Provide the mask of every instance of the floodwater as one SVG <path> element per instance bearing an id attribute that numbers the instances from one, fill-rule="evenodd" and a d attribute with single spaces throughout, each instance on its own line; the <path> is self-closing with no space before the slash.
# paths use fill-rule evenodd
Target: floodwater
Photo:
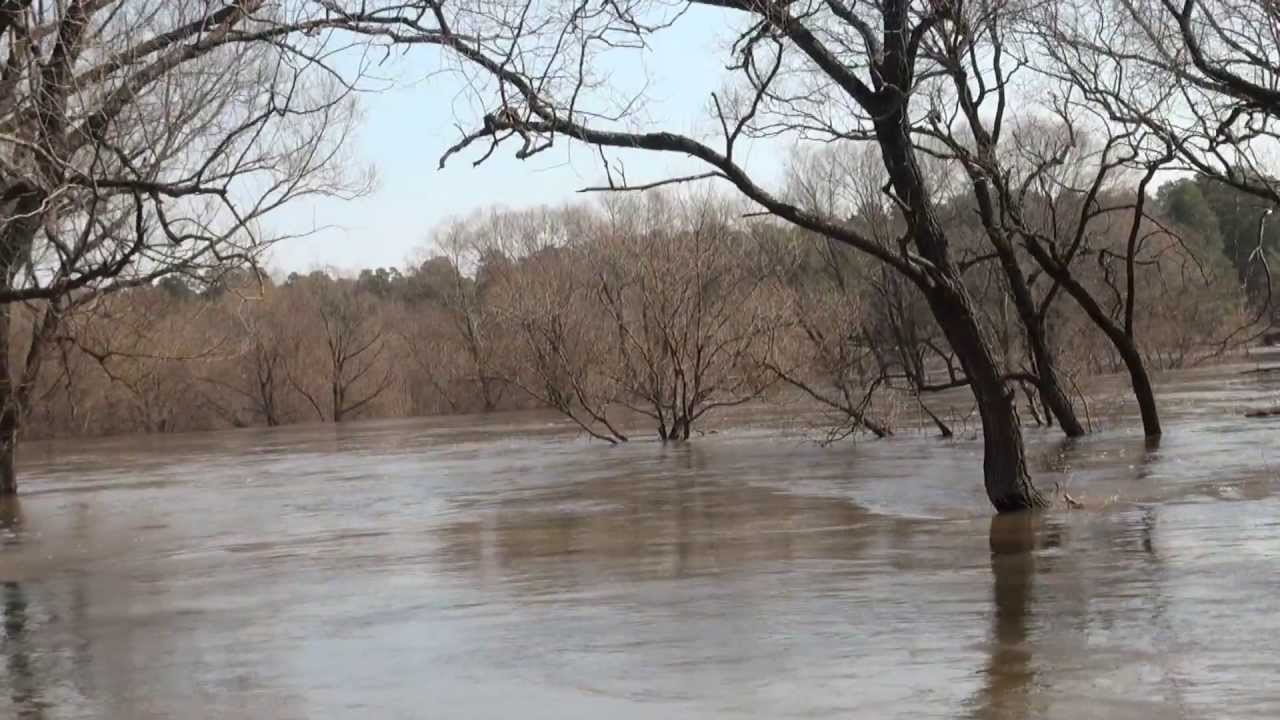
<path id="1" fill-rule="evenodd" d="M 798 718 L 1271 718 L 1280 716 L 1280 462 L 1274 441 L 1280 419 L 1244 420 L 1241 411 L 1280 398 L 1280 380 L 1233 369 L 1199 371 L 1164 380 L 1167 435 L 1158 447 L 1144 442 L 1130 420 L 1070 445 L 1051 433 L 1032 433 L 1030 456 L 1042 487 L 1062 484 L 1089 509 L 992 519 L 980 488 L 977 444 L 919 436 L 823 447 L 761 419 L 677 447 L 642 441 L 613 449 L 584 441 L 551 417 L 537 414 L 119 439 L 30 447 L 25 457 L 26 496 L 0 510 L 0 718 L 459 718 L 463 719 Z"/>

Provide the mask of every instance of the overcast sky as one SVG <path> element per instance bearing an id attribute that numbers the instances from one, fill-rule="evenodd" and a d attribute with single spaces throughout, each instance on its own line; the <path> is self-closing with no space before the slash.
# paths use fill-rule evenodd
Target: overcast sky
<path id="1" fill-rule="evenodd" d="M 281 273 L 331 267 L 350 272 L 364 267 L 401 266 L 423 251 L 433 227 L 450 217 L 495 204 L 517 207 L 585 200 L 574 191 L 603 179 L 599 157 L 584 145 L 563 141 L 551 150 L 524 162 L 513 159 L 514 145 L 475 169 L 471 163 L 479 155 L 455 156 L 443 170 L 437 169 L 441 153 L 460 138 L 455 123 L 469 113 L 463 77 L 437 73 L 442 59 L 432 50 L 420 48 L 380 70 L 399 79 L 400 88 L 362 97 L 363 117 L 352 155 L 373 165 L 378 176 L 377 189 L 369 196 L 352 201 L 328 200 L 296 203 L 273 216 L 268 226 L 275 232 L 293 234 L 324 228 L 309 237 L 282 241 L 273 249 L 269 267 Z M 634 88 L 647 80 L 646 130 L 657 127 L 709 137 L 714 127 L 707 111 L 710 92 L 722 87 L 725 35 L 712 35 L 707 28 L 724 27 L 692 13 L 663 35 L 643 64 L 616 70 L 614 83 Z M 694 167 L 690 160 L 676 156 L 636 152 L 625 157 L 629 179 L 654 179 Z M 781 177 L 778 161 L 764 157 L 769 149 L 743 147 L 745 161 L 771 180 Z"/>

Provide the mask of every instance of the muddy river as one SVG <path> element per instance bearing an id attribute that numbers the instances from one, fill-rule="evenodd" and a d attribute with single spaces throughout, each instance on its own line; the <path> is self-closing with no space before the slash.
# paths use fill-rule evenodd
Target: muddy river
<path id="1" fill-rule="evenodd" d="M 1280 399 L 1280 375 L 1247 375 L 1234 368 L 1186 373 L 1162 381 L 1167 436 L 1157 446 L 1142 440 L 1135 421 L 1113 419 L 1087 440 L 1066 444 L 1053 432 L 1031 431 L 1029 455 L 1041 487 L 1061 485 L 1091 508 L 993 520 L 980 487 L 978 443 L 915 435 L 822 447 L 792 425 L 763 419 L 735 423 L 682 447 L 644 441 L 613 448 L 587 442 L 553 417 L 534 413 L 32 445 L 24 451 L 25 496 L 0 508 L 0 718 L 405 718 L 623 720 L 634 718 L 1280 718 L 1280 419 L 1244 420 L 1242 410 Z"/>

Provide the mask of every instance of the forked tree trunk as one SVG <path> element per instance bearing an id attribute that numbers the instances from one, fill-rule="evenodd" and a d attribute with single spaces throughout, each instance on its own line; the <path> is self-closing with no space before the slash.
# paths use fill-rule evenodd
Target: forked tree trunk
<path id="1" fill-rule="evenodd" d="M 1025 332 L 1027 342 L 1037 374 L 1040 396 L 1049 414 L 1058 421 L 1060 427 L 1068 437 L 1079 437 L 1085 435 L 1085 430 L 1078 418 L 1072 404 L 1063 389 L 1057 374 L 1056 359 L 1048 343 L 1043 318 L 1038 311 L 1025 276 L 1011 247 L 1004 236 L 993 230 L 991 236 L 1003 271 L 1009 283 L 1010 292 L 1017 314 Z"/>
<path id="2" fill-rule="evenodd" d="M 659 439 L 665 442 L 678 442 L 690 440 L 691 434 L 691 421 L 684 414 L 676 413 L 673 418 L 669 428 L 664 421 L 660 420 L 658 430 Z"/>
<path id="3" fill-rule="evenodd" d="M 1065 289 L 1111 342 L 1130 374 L 1132 390 L 1140 410 L 1144 432 L 1147 437 L 1157 437 L 1163 434 L 1154 392 L 1141 354 L 1131 333 L 1114 320 L 1081 283 L 1037 242 L 1030 242 L 1026 245 L 1040 265 Z"/>
<path id="4" fill-rule="evenodd" d="M 1065 435 L 1069 437 L 1081 437 L 1086 432 L 1061 384 L 1056 368 L 1056 361 L 1049 349 L 1042 323 L 1037 318 L 1029 321 L 1024 320 L 1038 378 L 1038 386 L 1042 402 L 1053 418 L 1057 420 Z"/>
<path id="5" fill-rule="evenodd" d="M 889 100 L 876 123 L 876 134 L 893 191 L 904 208 L 912 238 L 918 252 L 930 265 L 913 279 L 925 295 L 934 316 L 965 371 L 978 406 L 983 426 L 984 458 L 984 485 L 988 498 L 998 513 L 1046 507 L 1050 502 L 1035 488 L 1027 469 L 1021 429 L 1015 408 L 1014 395 L 975 314 L 975 305 L 958 268 L 950 261 L 947 237 L 935 213 L 921 169 L 916 160 L 903 101 Z M 906 25 L 906 4 L 897 4 L 885 17 L 886 27 Z M 905 76 L 888 79 L 902 81 L 902 88 L 910 85 Z M 894 38 L 895 46 L 905 39 Z"/>

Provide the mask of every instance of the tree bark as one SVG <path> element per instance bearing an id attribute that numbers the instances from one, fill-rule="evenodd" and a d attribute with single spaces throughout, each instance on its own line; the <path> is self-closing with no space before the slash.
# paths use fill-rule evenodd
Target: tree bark
<path id="1" fill-rule="evenodd" d="M 11 329 L 11 305 L 0 302 L 0 497 L 15 496 L 18 490 L 16 468 L 16 454 L 18 419 L 18 399 L 15 391 L 13 371 L 10 355 Z"/>
<path id="2" fill-rule="evenodd" d="M 926 293 L 933 313 L 966 372 L 982 419 L 984 451 L 984 486 L 989 500 L 998 513 L 1046 507 L 1050 502 L 1035 488 L 1027 469 L 1021 427 L 1015 408 L 1013 391 L 1005 380 L 974 314 L 972 301 L 956 277 L 951 284 L 943 284 Z"/>
<path id="3" fill-rule="evenodd" d="M 5 290 L 12 290 L 16 273 L 24 258 L 29 255 L 32 242 L 41 225 L 41 209 L 47 198 L 44 193 L 24 182 L 16 182 L 6 188 L 0 196 L 0 217 L 5 219 L 3 231 L 0 231 L 0 282 Z M 18 487 L 16 467 L 17 437 L 23 400 L 19 392 L 21 379 L 15 376 L 11 355 L 12 331 L 12 304 L 0 302 L 0 497 L 16 495 Z"/>
<path id="4" fill-rule="evenodd" d="M 902 206 L 915 247 L 928 265 L 912 278 L 925 295 L 934 316 L 965 371 L 980 412 L 983 428 L 984 456 L 984 488 L 997 513 L 1048 507 L 1049 501 L 1035 488 L 1027 469 L 1021 427 L 1015 410 L 1014 397 L 975 313 L 975 305 L 960 272 L 950 258 L 948 239 L 938 218 L 914 152 L 903 101 L 890 99 L 876 123 L 876 134 L 891 187 Z M 906 4 L 897 4 L 894 13 L 885 12 L 886 27 L 906 27 Z M 910 87 L 909 72 L 897 78 L 900 87 Z"/>
<path id="5" fill-rule="evenodd" d="M 1056 361 L 1048 345 L 1042 322 L 1034 313 L 1032 317 L 1023 319 L 1038 378 L 1038 386 L 1042 402 L 1067 437 L 1081 437 L 1086 432 L 1061 384 L 1057 374 Z"/>
<path id="6" fill-rule="evenodd" d="M 16 466 L 17 423 L 10 420 L 0 427 L 0 497 L 9 497 L 17 495 L 18 489 Z"/>
<path id="7" fill-rule="evenodd" d="M 1130 338 L 1124 338 L 1114 338 L 1117 349 L 1129 373 L 1134 396 L 1138 404 L 1145 435 L 1149 438 L 1157 438 L 1163 434 L 1153 388 L 1143 359 L 1139 350 Z"/>
<path id="8" fill-rule="evenodd" d="M 1077 303 L 1110 341 L 1124 363 L 1130 375 L 1133 394 L 1139 405 L 1145 436 L 1150 437 L 1159 437 L 1162 431 L 1153 389 L 1142 357 L 1130 331 L 1118 324 L 1079 281 L 1073 276 L 1069 270 L 1033 239 L 1025 244 L 1031 254 Z"/>
<path id="9" fill-rule="evenodd" d="M 991 224 L 988 228 L 988 234 L 995 248 L 1003 271 L 1009 283 L 1010 294 L 1020 321 L 1025 331 L 1027 343 L 1035 366 L 1041 398 L 1052 417 L 1056 418 L 1065 435 L 1069 437 L 1079 437 L 1085 435 L 1085 429 L 1077 417 L 1073 406 L 1063 389 L 1057 374 L 1055 357 L 1049 346 L 1042 316 L 1038 311 L 1025 275 L 1006 236 L 1002 234 Z M 989 205 L 988 201 L 981 204 L 985 207 Z"/>

